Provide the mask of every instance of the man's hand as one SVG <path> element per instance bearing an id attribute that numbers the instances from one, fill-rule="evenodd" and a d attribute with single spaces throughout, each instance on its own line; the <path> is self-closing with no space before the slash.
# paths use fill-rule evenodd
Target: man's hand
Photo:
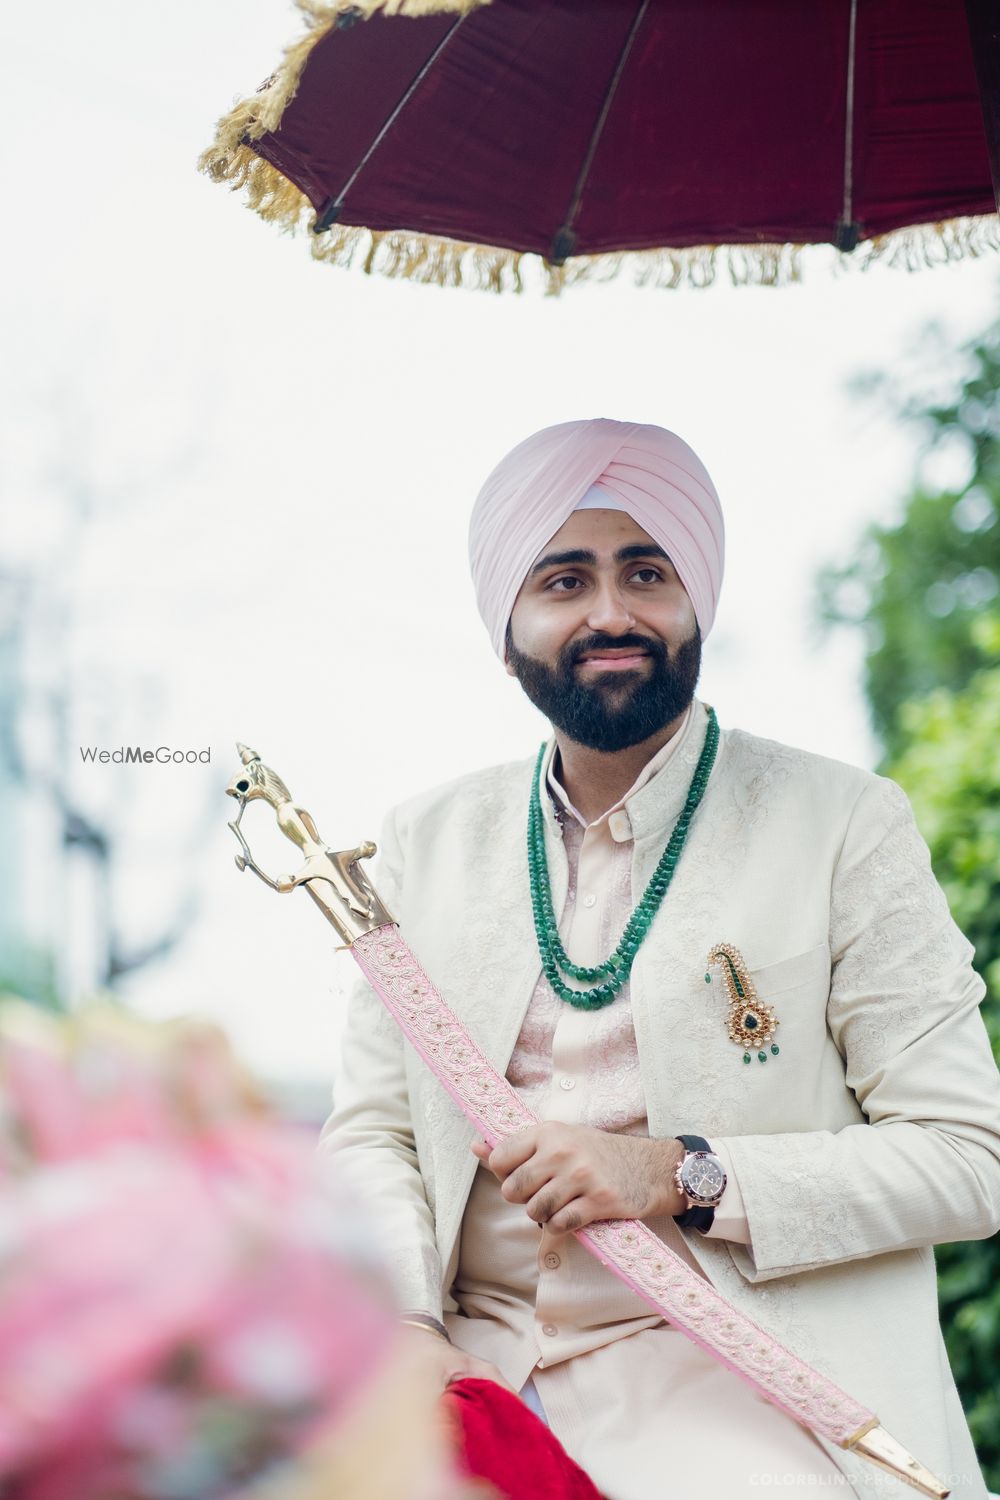
<path id="1" fill-rule="evenodd" d="M 672 1173 L 685 1152 L 680 1142 L 609 1133 L 581 1125 L 550 1121 L 520 1130 L 499 1143 L 492 1153 L 484 1141 L 473 1141 L 470 1149 L 499 1179 L 503 1196 L 509 1201 L 525 1204 L 528 1216 L 554 1234 L 571 1233 L 597 1220 L 643 1218 L 659 1214 L 681 1214 L 688 1204 L 675 1188 Z"/>
<path id="2" fill-rule="evenodd" d="M 439 1394 L 455 1381 L 464 1378 L 473 1378 L 490 1380 L 513 1392 L 513 1388 L 505 1379 L 498 1368 L 491 1363 L 465 1353 L 431 1330 L 412 1328 L 406 1326 L 404 1330 L 408 1357 L 418 1369 L 421 1378 L 431 1382 L 435 1394 Z"/>

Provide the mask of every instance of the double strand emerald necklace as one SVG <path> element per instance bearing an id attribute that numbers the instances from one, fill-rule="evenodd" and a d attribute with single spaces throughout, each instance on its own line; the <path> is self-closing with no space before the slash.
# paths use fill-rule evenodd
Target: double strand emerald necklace
<path id="1" fill-rule="evenodd" d="M 611 1003 L 628 979 L 636 955 L 669 888 L 695 812 L 705 792 L 719 745 L 719 728 L 714 710 L 709 706 L 706 740 L 689 788 L 685 804 L 664 851 L 642 897 L 629 918 L 615 951 L 601 964 L 592 968 L 571 963 L 560 940 L 553 904 L 545 849 L 540 787 L 546 744 L 542 745 L 535 765 L 528 819 L 528 865 L 533 916 L 544 973 L 555 993 L 578 1009 L 594 1010 Z M 562 975 L 594 987 L 574 990 L 564 981 Z"/>

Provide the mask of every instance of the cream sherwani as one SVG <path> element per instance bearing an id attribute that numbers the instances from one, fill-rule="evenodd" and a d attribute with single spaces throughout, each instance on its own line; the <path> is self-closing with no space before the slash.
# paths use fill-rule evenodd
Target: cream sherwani
<path id="1" fill-rule="evenodd" d="M 887 1427 L 964 1497 L 985 1495 L 938 1329 L 932 1243 L 994 1233 L 1000 1210 L 1000 1089 L 978 1010 L 983 990 L 934 880 L 905 799 L 892 782 L 804 753 L 728 731 L 670 892 L 636 960 L 630 990 L 606 1010 L 547 1021 L 527 892 L 524 833 L 530 764 L 482 772 L 410 803 L 387 822 L 379 883 L 419 958 L 491 1058 L 540 1115 L 661 1136 L 705 1134 L 732 1168 L 734 1187 L 711 1239 L 654 1219 L 650 1226 L 757 1320 L 875 1409 Z M 323 1142 L 366 1187 L 385 1224 L 404 1305 L 445 1316 L 456 1343 L 497 1363 L 518 1387 L 532 1372 L 554 1430 L 610 1500 L 800 1489 L 841 1480 L 844 1493 L 889 1495 L 903 1486 L 802 1430 L 668 1327 L 570 1238 L 554 1242 L 504 1199 L 467 1148 L 473 1132 L 362 983 L 353 993 L 341 1075 Z M 706 715 L 698 704 L 662 762 L 627 795 L 613 838 L 629 849 L 631 870 L 619 870 L 619 894 L 643 891 L 679 812 L 704 739 Z M 759 993 L 779 1014 L 780 1056 L 748 1066 L 725 1032 L 726 998 L 703 980 L 709 948 L 726 940 L 744 953 Z M 589 838 L 564 840 L 550 805 L 544 811 L 554 900 L 572 956 L 587 963 L 610 929 L 583 917 Z M 621 1087 L 608 1089 L 584 1062 L 594 1023 Z M 694 1447 L 695 1460 L 678 1459 L 678 1445 Z"/>

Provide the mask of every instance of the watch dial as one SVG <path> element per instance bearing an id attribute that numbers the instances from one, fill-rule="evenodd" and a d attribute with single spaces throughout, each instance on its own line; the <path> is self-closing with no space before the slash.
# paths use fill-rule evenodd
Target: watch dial
<path id="1" fill-rule="evenodd" d="M 725 1180 L 724 1172 L 717 1162 L 703 1155 L 693 1157 L 681 1176 L 690 1197 L 705 1199 L 712 1199 L 721 1191 Z"/>

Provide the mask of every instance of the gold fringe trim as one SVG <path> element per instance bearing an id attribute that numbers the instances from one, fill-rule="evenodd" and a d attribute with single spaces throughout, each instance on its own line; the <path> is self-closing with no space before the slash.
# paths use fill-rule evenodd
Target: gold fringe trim
<path id="1" fill-rule="evenodd" d="M 620 252 L 574 257 L 558 268 L 541 258 L 510 249 L 468 243 L 399 230 L 375 231 L 360 227 L 337 225 L 310 239 L 313 258 L 343 267 L 359 264 L 364 273 L 444 286 L 519 292 L 525 289 L 524 261 L 539 264 L 546 294 L 556 296 L 569 287 L 588 282 L 606 283 L 627 270 L 637 285 L 665 289 L 711 286 L 720 274 L 734 285 L 779 286 L 802 280 L 802 251 L 813 247 L 793 244 L 726 245 Z M 310 54 L 347 11 L 365 19 L 379 11 L 388 15 L 419 16 L 443 12 L 468 13 L 491 0 L 294 0 L 307 22 L 306 34 L 286 49 L 281 64 L 256 94 L 239 102 L 219 123 L 214 143 L 200 157 L 198 167 L 213 179 L 245 193 L 247 206 L 290 233 L 313 222 L 312 203 L 292 182 L 245 144 L 277 129 L 285 109 L 293 98 Z M 845 270 L 866 269 L 878 263 L 909 270 L 955 262 L 1000 249 L 1000 217 L 991 214 L 911 227 L 863 241 L 853 253 L 837 255 L 835 264 Z"/>
<path id="2" fill-rule="evenodd" d="M 720 277 L 735 286 L 784 286 L 802 280 L 803 252 L 830 247 L 802 245 L 705 246 L 680 249 L 665 248 L 574 257 L 559 268 L 536 256 L 504 248 L 472 244 L 400 231 L 373 231 L 362 227 L 336 226 L 311 238 L 313 258 L 346 268 L 357 266 L 365 273 L 422 283 L 500 292 L 525 290 L 529 265 L 538 269 L 546 296 L 558 296 L 567 288 L 586 283 L 606 283 L 628 273 L 636 286 L 663 289 L 710 287 Z M 879 263 L 909 271 L 976 257 L 1000 249 L 1000 218 L 993 215 L 907 228 L 862 243 L 852 255 L 837 254 L 833 264 L 848 271 L 866 270 Z"/>
<path id="3" fill-rule="evenodd" d="M 380 11 L 387 15 L 418 17 L 442 12 L 466 13 L 491 2 L 487 0 L 294 0 L 306 20 L 306 34 L 286 48 L 280 65 L 253 96 L 240 101 L 218 124 L 214 142 L 199 158 L 198 167 L 214 180 L 229 182 L 234 190 L 247 189 L 248 204 L 264 217 L 293 229 L 307 201 L 293 185 L 245 144 L 277 129 L 285 109 L 295 95 L 309 55 L 348 12 L 358 19 L 366 19 Z"/>
<path id="4" fill-rule="evenodd" d="M 637 285 L 665 288 L 712 285 L 720 271 L 737 285 L 778 285 L 800 279 L 799 248 L 786 245 L 743 247 L 715 246 L 676 250 L 666 248 L 640 252 L 619 252 L 571 258 L 560 268 L 525 252 L 397 231 L 372 231 L 362 227 L 336 226 L 311 238 L 313 258 L 347 268 L 357 265 L 363 272 L 424 283 L 496 292 L 525 290 L 526 263 L 538 268 L 546 295 L 557 296 L 566 288 L 588 282 L 604 283 L 615 279 L 621 272 L 630 270 Z"/>
<path id="5" fill-rule="evenodd" d="M 969 259 L 1000 250 L 1000 215 L 991 214 L 982 216 L 961 218 L 897 230 L 862 243 L 855 254 L 860 268 L 865 270 L 879 261 L 895 269 L 915 270 Z M 842 255 L 841 260 L 850 266 L 855 257 Z"/>

